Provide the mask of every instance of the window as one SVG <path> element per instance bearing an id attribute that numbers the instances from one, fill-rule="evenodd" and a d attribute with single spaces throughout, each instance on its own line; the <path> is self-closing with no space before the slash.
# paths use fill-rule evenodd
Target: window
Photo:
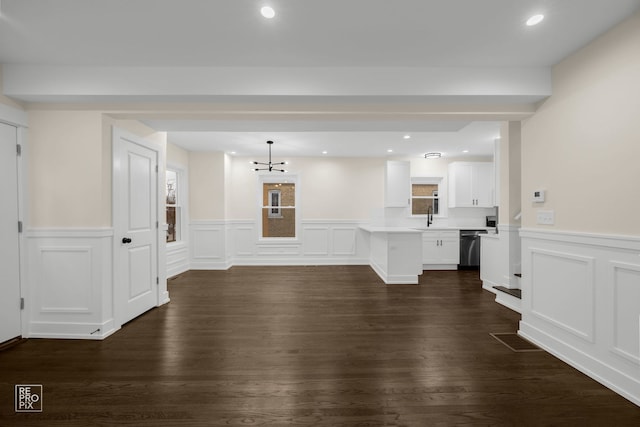
<path id="1" fill-rule="evenodd" d="M 260 177 L 261 191 L 261 236 L 263 239 L 274 238 L 296 238 L 297 220 L 296 209 L 297 189 L 295 177 L 277 177 L 265 175 Z"/>
<path id="2" fill-rule="evenodd" d="M 412 215 L 424 215 L 431 214 L 436 215 L 440 214 L 440 207 L 439 188 L 440 178 L 412 178 L 412 194 L 411 199 L 412 211 Z"/>
<path id="3" fill-rule="evenodd" d="M 181 209 L 179 204 L 178 183 L 178 173 L 173 170 L 166 170 L 166 221 L 168 226 L 166 238 L 166 243 L 174 242 L 180 240 L 180 225 Z"/>
<path id="4" fill-rule="evenodd" d="M 281 190 L 268 190 L 268 196 L 270 209 L 268 214 L 269 218 L 281 218 L 282 216 L 280 207 L 281 203 Z"/>

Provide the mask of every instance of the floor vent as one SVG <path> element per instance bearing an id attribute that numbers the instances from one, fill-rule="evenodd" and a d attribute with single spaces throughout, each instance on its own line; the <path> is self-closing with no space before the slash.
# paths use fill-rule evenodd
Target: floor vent
<path id="1" fill-rule="evenodd" d="M 515 352 L 527 352 L 544 351 L 534 344 L 525 339 L 521 337 L 516 333 L 490 333 L 490 335 L 510 349 Z"/>

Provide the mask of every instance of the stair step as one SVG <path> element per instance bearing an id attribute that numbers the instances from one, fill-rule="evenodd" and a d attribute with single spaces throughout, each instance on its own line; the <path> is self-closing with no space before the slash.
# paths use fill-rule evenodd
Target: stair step
<path id="1" fill-rule="evenodd" d="M 493 286 L 493 288 L 497 290 L 511 295 L 519 299 L 521 299 L 521 289 L 513 289 L 507 288 L 503 286 Z"/>

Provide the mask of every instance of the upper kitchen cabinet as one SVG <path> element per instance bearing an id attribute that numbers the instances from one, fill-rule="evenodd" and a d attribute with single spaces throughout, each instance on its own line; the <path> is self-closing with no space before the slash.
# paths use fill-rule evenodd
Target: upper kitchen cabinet
<path id="1" fill-rule="evenodd" d="M 408 207 L 410 204 L 411 192 L 410 169 L 410 162 L 406 161 L 387 161 L 385 171 L 385 207 Z"/>
<path id="2" fill-rule="evenodd" d="M 449 207 L 494 207 L 494 189 L 493 164 L 489 162 L 452 162 L 449 166 Z"/>

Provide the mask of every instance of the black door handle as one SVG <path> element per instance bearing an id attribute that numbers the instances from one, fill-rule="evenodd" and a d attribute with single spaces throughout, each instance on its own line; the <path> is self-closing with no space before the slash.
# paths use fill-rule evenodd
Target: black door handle
<path id="1" fill-rule="evenodd" d="M 132 242 L 131 238 L 128 238 L 126 237 L 122 239 L 122 242 L 123 244 L 127 244 Z"/>

